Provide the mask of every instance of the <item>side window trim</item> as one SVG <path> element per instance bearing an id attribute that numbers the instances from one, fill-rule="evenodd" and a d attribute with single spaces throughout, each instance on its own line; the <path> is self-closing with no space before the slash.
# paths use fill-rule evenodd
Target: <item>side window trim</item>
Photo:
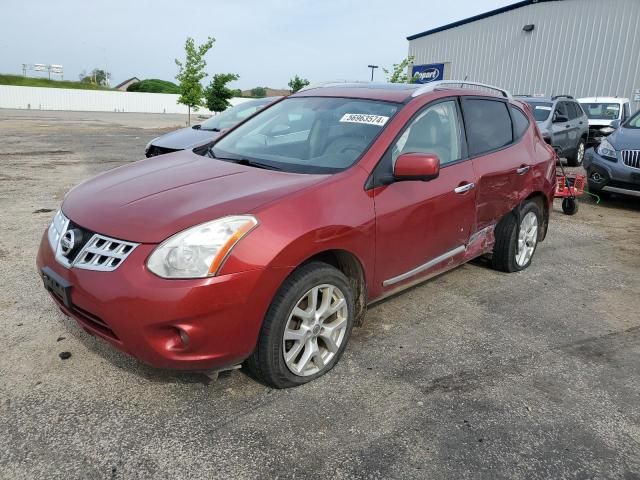
<path id="1" fill-rule="evenodd" d="M 483 100 L 494 101 L 502 103 L 506 106 L 511 124 L 512 138 L 511 142 L 501 147 L 475 155 L 472 155 L 468 146 L 469 142 L 468 136 L 464 139 L 466 140 L 468 159 L 473 159 L 484 156 L 509 148 L 517 143 L 514 137 L 514 125 L 510 109 L 511 103 L 506 100 L 496 97 L 474 96 L 464 96 L 460 98 L 462 114 L 464 122 L 464 131 L 467 136 L 467 120 L 464 111 L 464 105 L 466 100 Z"/>
<path id="2" fill-rule="evenodd" d="M 512 126 L 512 133 L 513 139 L 512 143 L 507 146 L 516 144 L 520 142 L 525 136 L 531 125 L 530 119 L 526 113 L 519 107 L 513 104 L 509 103 L 508 106 L 509 114 L 511 118 Z M 513 109 L 516 109 L 523 115 L 527 122 L 527 126 L 522 135 L 516 136 L 516 123 L 513 116 Z"/>
<path id="3" fill-rule="evenodd" d="M 460 100 L 460 97 L 454 96 L 450 96 L 437 99 L 422 106 L 408 119 L 402 128 L 390 143 L 388 147 L 378 161 L 376 165 L 372 170 L 364 186 L 364 191 L 379 187 L 384 185 L 375 177 L 385 173 L 379 171 L 384 165 L 391 154 L 394 146 L 410 126 L 425 110 L 441 103 L 450 102 L 454 102 L 457 114 L 457 118 L 460 129 L 460 138 L 461 158 L 457 160 L 442 165 L 441 169 L 466 161 L 470 159 L 467 143 L 466 133 Z"/>

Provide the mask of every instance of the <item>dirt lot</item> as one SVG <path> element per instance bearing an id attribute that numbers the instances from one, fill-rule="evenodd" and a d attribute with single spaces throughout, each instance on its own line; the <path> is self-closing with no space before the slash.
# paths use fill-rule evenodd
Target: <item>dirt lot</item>
<path id="1" fill-rule="evenodd" d="M 69 187 L 97 173 L 140 158 L 146 141 L 185 119 L 151 115 L 0 111 L 0 337 L 4 346 L 0 358 L 0 478 L 384 478 L 640 478 L 640 201 L 615 198 L 600 206 L 586 198 L 576 217 L 563 216 L 557 204 L 547 240 L 539 248 L 531 268 L 515 276 L 494 272 L 478 262 L 460 268 L 370 309 L 364 327 L 356 330 L 343 359 L 331 373 L 307 386 L 285 391 L 267 389 L 238 371 L 223 375 L 217 383 L 210 383 L 205 376 L 157 371 L 136 362 L 85 333 L 58 311 L 43 289 L 33 263 L 40 238 Z M 57 354 L 71 351 L 72 358 L 62 361 Z"/>

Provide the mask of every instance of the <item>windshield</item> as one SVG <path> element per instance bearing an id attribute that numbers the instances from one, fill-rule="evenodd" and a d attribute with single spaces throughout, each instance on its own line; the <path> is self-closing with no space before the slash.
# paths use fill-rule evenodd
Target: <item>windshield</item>
<path id="1" fill-rule="evenodd" d="M 581 103 L 582 107 L 589 119 L 598 120 L 615 120 L 620 118 L 620 114 L 621 106 L 616 103 Z"/>
<path id="2" fill-rule="evenodd" d="M 538 122 L 547 120 L 552 110 L 552 103 L 548 102 L 544 102 L 532 101 L 527 100 L 527 103 L 532 107 L 535 120 Z"/>
<path id="3" fill-rule="evenodd" d="M 400 105 L 386 102 L 357 99 L 321 97 L 301 97 L 287 99 L 262 112 L 225 136 L 212 147 L 211 151 L 216 158 L 258 162 L 281 170 L 300 173 L 333 173 L 347 168 L 358 160 L 391 117 L 398 111 Z"/>
<path id="4" fill-rule="evenodd" d="M 210 118 L 201 124 L 201 130 L 212 130 L 216 131 L 221 130 L 235 126 L 238 123 L 273 101 L 274 100 L 269 100 L 251 101 L 245 102 L 236 106 L 230 107 L 224 111 Z"/>
<path id="5" fill-rule="evenodd" d="M 640 111 L 633 116 L 628 120 L 624 126 L 626 128 L 640 129 Z"/>

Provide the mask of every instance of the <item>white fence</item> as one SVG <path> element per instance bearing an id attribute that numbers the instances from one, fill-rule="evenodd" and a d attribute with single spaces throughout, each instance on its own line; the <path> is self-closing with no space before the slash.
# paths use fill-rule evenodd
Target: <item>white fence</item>
<path id="1" fill-rule="evenodd" d="M 43 110 L 94 111 L 115 112 L 162 113 L 173 113 L 188 114 L 187 107 L 177 103 L 178 94 L 168 94 L 133 92 L 49 88 L 0 85 L 0 108 Z M 243 98 L 232 98 L 230 104 L 235 105 L 248 100 Z M 212 114 L 206 109 L 199 109 L 199 113 Z"/>

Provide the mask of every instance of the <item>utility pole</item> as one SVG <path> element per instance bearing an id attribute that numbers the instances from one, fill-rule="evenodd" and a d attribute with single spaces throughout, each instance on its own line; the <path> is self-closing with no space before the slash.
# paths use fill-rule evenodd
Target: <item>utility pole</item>
<path id="1" fill-rule="evenodd" d="M 373 82 L 374 78 L 374 73 L 375 69 L 379 68 L 379 66 L 377 65 L 368 65 L 368 69 L 369 67 L 371 70 L 371 82 Z"/>

